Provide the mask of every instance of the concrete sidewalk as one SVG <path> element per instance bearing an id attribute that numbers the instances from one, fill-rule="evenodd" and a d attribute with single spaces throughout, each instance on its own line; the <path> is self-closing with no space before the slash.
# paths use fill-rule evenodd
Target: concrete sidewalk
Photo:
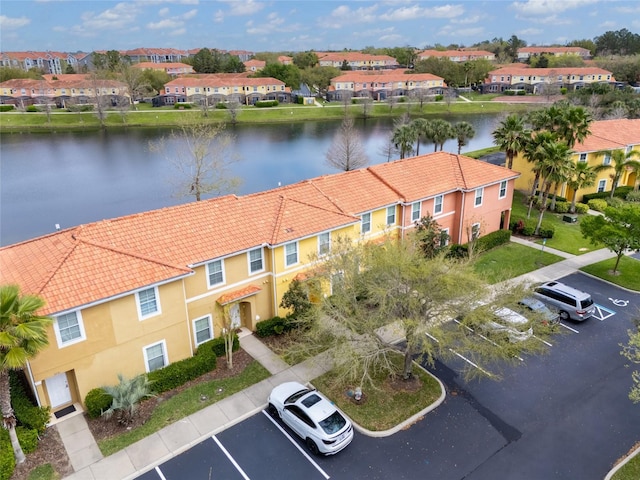
<path id="1" fill-rule="evenodd" d="M 246 389 L 207 407 L 151 435 L 108 457 L 102 456 L 82 414 L 58 422 L 57 427 L 75 471 L 67 480 L 130 480 L 181 453 L 217 433 L 255 414 L 264 408 L 269 394 L 274 387 L 286 381 L 306 383 L 331 369 L 329 357 L 321 355 L 294 366 L 289 366 L 251 333 L 245 330 L 240 336 L 240 346 L 268 370 L 272 376 Z M 556 279 L 570 274 L 583 266 L 613 257 L 613 252 L 603 249 L 576 256 L 545 247 L 545 251 L 565 257 L 565 260 L 515 278 L 509 281 L 541 282 Z M 544 246 L 512 236 L 512 241 L 542 250 Z"/>

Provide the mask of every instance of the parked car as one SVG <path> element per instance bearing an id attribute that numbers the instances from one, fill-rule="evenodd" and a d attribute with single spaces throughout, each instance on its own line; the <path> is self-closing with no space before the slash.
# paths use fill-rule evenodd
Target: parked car
<path id="1" fill-rule="evenodd" d="M 481 324 L 482 329 L 491 334 L 506 334 L 510 342 L 514 343 L 527 340 L 533 336 L 533 329 L 530 327 L 527 328 L 529 321 L 526 317 L 506 307 L 492 308 L 491 311 L 494 316 L 495 320 L 489 320 Z"/>
<path id="2" fill-rule="evenodd" d="M 528 297 L 521 299 L 518 303 L 522 306 L 527 310 L 535 313 L 539 315 L 541 321 L 546 322 L 550 324 L 556 324 L 560 321 L 558 312 L 554 307 L 549 307 L 544 303 L 536 298 L 532 297 Z"/>
<path id="3" fill-rule="evenodd" d="M 297 382 L 286 382 L 274 388 L 271 393 L 268 400 L 268 408 L 270 412 L 278 414 L 282 421 L 302 439 L 313 454 L 322 454 L 329 455 L 337 453 L 346 447 L 352 441 L 354 434 L 351 422 L 333 403 L 316 390 L 308 388 Z"/>
<path id="4" fill-rule="evenodd" d="M 595 308 L 593 300 L 590 294 L 571 287 L 560 282 L 552 281 L 542 284 L 534 290 L 534 296 L 546 304 L 558 309 L 561 320 L 571 319 L 577 321 L 583 321 L 592 316 L 595 312 Z"/>

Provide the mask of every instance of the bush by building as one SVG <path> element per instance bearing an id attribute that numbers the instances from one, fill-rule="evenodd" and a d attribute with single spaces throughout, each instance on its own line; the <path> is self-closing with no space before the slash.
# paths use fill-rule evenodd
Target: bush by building
<path id="1" fill-rule="evenodd" d="M 593 199 L 588 200 L 587 204 L 590 209 L 600 212 L 603 212 L 608 205 L 607 204 L 606 200 L 604 199 L 593 198 Z"/>
<path id="2" fill-rule="evenodd" d="M 101 416 L 103 412 L 107 410 L 111 407 L 113 400 L 114 399 L 101 388 L 94 388 L 87 393 L 84 402 L 87 414 L 90 418 L 97 418 Z"/>

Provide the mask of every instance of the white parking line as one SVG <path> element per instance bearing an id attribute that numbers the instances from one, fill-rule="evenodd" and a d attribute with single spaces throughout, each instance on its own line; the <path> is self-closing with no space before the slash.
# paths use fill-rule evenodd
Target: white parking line
<path id="1" fill-rule="evenodd" d="M 577 334 L 580 333 L 579 331 L 561 322 L 559 322 L 560 325 L 565 328 Z"/>
<path id="2" fill-rule="evenodd" d="M 280 425 L 264 410 L 261 411 L 290 441 L 324 477 L 324 478 L 328 480 L 330 477 L 308 454 L 305 450 L 303 450 L 300 446 Z"/>
<path id="3" fill-rule="evenodd" d="M 499 347 L 499 345 L 488 338 L 482 334 L 477 332 L 471 328 L 465 325 L 464 326 L 465 328 L 470 331 L 474 333 L 480 337 L 493 345 L 497 347 Z M 461 324 L 461 322 L 456 319 L 453 319 L 455 323 Z M 525 360 L 519 356 L 515 357 L 521 361 Z"/>
<path id="4" fill-rule="evenodd" d="M 601 321 L 605 320 L 605 319 L 615 315 L 616 312 L 598 304 L 594 304 L 596 311 L 593 316 L 597 318 Z"/>
<path id="5" fill-rule="evenodd" d="M 161 480 L 166 480 L 166 479 L 162 473 L 158 465 L 157 467 L 156 465 L 155 469 L 156 473 L 157 473 Z"/>
<path id="6" fill-rule="evenodd" d="M 448 348 L 449 351 L 474 367 L 478 369 L 487 375 L 487 376 L 492 377 L 493 375 L 489 372 L 485 370 L 478 365 L 473 362 L 457 352 L 450 348 Z M 431 335 L 427 333 L 424 334 L 433 340 L 438 343 L 441 343 L 436 338 Z"/>
<path id="7" fill-rule="evenodd" d="M 534 335 L 533 336 L 533 337 L 550 347 L 554 346 L 550 343 Z"/>
<path id="8" fill-rule="evenodd" d="M 212 438 L 216 443 L 229 460 L 235 467 L 245 480 L 250 480 L 250 479 L 239 465 L 226 449 L 217 438 L 214 434 Z"/>

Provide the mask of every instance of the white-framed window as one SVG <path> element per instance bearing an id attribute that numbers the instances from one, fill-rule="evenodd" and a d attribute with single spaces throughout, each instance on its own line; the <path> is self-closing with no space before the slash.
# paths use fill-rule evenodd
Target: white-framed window
<path id="1" fill-rule="evenodd" d="M 138 308 L 139 318 L 144 319 L 161 313 L 161 309 L 159 299 L 159 295 L 157 287 L 152 287 L 138 292 L 137 291 L 136 298 Z"/>
<path id="2" fill-rule="evenodd" d="M 480 223 L 473 223 L 471 227 L 471 234 L 472 240 L 473 240 L 477 239 L 480 235 Z"/>
<path id="3" fill-rule="evenodd" d="M 292 242 L 285 245 L 285 266 L 287 267 L 298 263 L 298 242 Z"/>
<path id="4" fill-rule="evenodd" d="M 223 260 L 215 260 L 207 264 L 207 276 L 208 286 L 210 287 L 224 283 L 224 265 Z"/>
<path id="5" fill-rule="evenodd" d="M 440 246 L 443 247 L 448 245 L 449 243 L 450 236 L 449 235 L 449 228 L 447 228 L 441 230 L 440 241 Z"/>
<path id="6" fill-rule="evenodd" d="M 325 232 L 318 235 L 318 253 L 320 256 L 328 254 L 330 252 L 331 244 L 331 239 L 330 232 Z"/>
<path id="7" fill-rule="evenodd" d="M 361 233 L 363 234 L 367 233 L 371 231 L 371 213 L 366 213 L 361 216 Z"/>
<path id="8" fill-rule="evenodd" d="M 434 198 L 434 215 L 436 215 L 442 213 L 443 209 L 443 195 L 439 195 Z"/>
<path id="9" fill-rule="evenodd" d="M 499 195 L 499 199 L 502 199 L 506 197 L 507 191 L 507 181 L 505 180 L 500 183 Z"/>
<path id="10" fill-rule="evenodd" d="M 610 165 L 611 163 L 611 155 L 608 153 L 604 155 L 603 161 L 603 165 Z"/>
<path id="11" fill-rule="evenodd" d="M 386 220 L 386 225 L 394 225 L 396 222 L 396 218 L 395 220 L 396 214 L 396 207 L 394 206 L 389 206 L 391 207 L 387 207 Z"/>
<path id="12" fill-rule="evenodd" d="M 413 202 L 411 208 L 411 218 L 412 222 L 416 222 L 420 220 L 421 212 L 421 203 L 419 202 Z"/>
<path id="13" fill-rule="evenodd" d="M 587 161 L 587 153 L 581 153 L 579 157 L 579 162 L 581 162 L 583 163 Z"/>
<path id="14" fill-rule="evenodd" d="M 483 188 L 479 188 L 475 190 L 475 197 L 474 206 L 480 206 L 482 205 L 483 197 Z"/>
<path id="15" fill-rule="evenodd" d="M 258 248 L 248 252 L 249 270 L 251 274 L 259 272 L 264 270 L 263 253 L 262 248 Z"/>
<path id="16" fill-rule="evenodd" d="M 80 311 L 75 311 L 55 317 L 54 329 L 59 349 L 85 340 L 86 338 L 82 318 Z"/>
<path id="17" fill-rule="evenodd" d="M 193 321 L 193 331 L 195 343 L 197 346 L 205 342 L 214 338 L 214 334 L 212 322 L 211 315 L 207 315 Z"/>
<path id="18" fill-rule="evenodd" d="M 600 181 L 599 179 L 597 190 L 598 193 L 603 192 L 606 190 L 606 179 L 601 179 Z"/>
<path id="19" fill-rule="evenodd" d="M 165 367 L 168 363 L 166 344 L 164 339 L 159 342 L 143 347 L 143 353 L 145 364 L 146 373 Z"/>

